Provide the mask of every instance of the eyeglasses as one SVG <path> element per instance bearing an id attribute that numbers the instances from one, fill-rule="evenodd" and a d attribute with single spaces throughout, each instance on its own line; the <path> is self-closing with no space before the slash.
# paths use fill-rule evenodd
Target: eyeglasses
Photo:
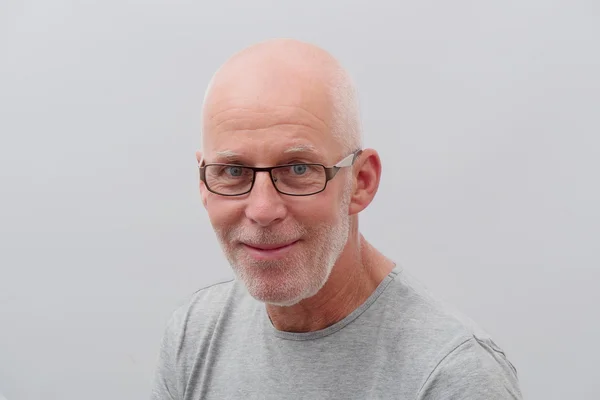
<path id="1" fill-rule="evenodd" d="M 207 189 L 213 193 L 224 196 L 238 196 L 248 193 L 252 190 L 257 172 L 268 172 L 275 189 L 281 194 L 293 196 L 304 196 L 313 195 L 324 191 L 329 181 L 334 178 L 341 168 L 352 166 L 363 150 L 357 150 L 330 168 L 318 163 L 298 163 L 281 165 L 273 167 L 251 167 L 234 164 L 213 163 L 199 166 L 201 181 L 205 183 Z"/>

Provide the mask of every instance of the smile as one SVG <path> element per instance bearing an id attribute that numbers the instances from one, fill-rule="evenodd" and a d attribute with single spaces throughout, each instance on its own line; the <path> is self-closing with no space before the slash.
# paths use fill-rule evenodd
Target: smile
<path id="1" fill-rule="evenodd" d="M 258 260 L 271 260 L 280 258 L 287 254 L 298 242 L 298 240 L 292 242 L 272 245 L 250 244 L 243 243 L 244 249 L 254 258 Z"/>

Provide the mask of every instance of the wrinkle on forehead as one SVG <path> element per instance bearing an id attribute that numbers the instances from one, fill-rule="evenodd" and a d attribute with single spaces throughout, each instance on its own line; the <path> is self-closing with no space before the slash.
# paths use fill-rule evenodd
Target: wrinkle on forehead
<path id="1" fill-rule="evenodd" d="M 318 132 L 320 134 L 327 134 L 330 129 L 325 122 L 309 113 L 280 114 L 276 112 L 252 113 L 254 112 L 241 112 L 235 109 L 235 111 L 224 113 L 220 118 L 212 119 L 207 125 L 212 136 L 244 131 L 263 131 L 275 128 L 283 129 L 293 131 L 305 130 Z"/>
<path id="2" fill-rule="evenodd" d="M 273 115 L 274 112 L 281 115 L 292 115 L 300 111 L 319 120 L 321 122 L 326 126 L 328 126 L 328 122 L 321 116 L 315 114 L 307 108 L 300 105 L 281 105 L 273 106 L 271 110 L 256 104 L 256 108 L 249 105 L 245 107 L 239 106 L 226 107 L 210 115 L 208 119 L 214 123 L 214 127 L 216 127 L 222 122 L 221 120 L 222 114 L 231 113 L 241 113 L 245 112 L 257 114 L 269 115 Z"/>

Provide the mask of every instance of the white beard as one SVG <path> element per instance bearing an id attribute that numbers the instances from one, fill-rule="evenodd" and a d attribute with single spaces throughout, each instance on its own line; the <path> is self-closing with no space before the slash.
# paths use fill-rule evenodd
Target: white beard
<path id="1" fill-rule="evenodd" d="M 344 189 L 344 194 L 336 225 L 322 224 L 310 227 L 294 226 L 285 238 L 267 230 L 256 232 L 248 232 L 243 228 L 234 228 L 228 231 L 217 232 L 217 237 L 237 279 L 241 281 L 250 295 L 259 301 L 278 306 L 292 306 L 305 299 L 314 296 L 326 283 L 348 240 L 350 225 L 350 218 L 348 214 L 352 186 L 349 180 Z M 281 260 L 260 261 L 250 258 L 243 254 L 228 247 L 228 243 L 233 243 L 241 238 L 250 242 L 269 243 L 280 243 L 286 239 L 294 239 L 302 236 L 310 239 L 311 248 L 296 249 L 293 255 Z M 268 270 L 284 276 L 279 282 L 270 282 L 255 275 Z M 307 244 L 302 241 L 302 245 Z"/>

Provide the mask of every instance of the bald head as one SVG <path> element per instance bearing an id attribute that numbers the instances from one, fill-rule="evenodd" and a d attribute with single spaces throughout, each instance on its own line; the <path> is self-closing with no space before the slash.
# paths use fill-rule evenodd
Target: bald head
<path id="1" fill-rule="evenodd" d="M 346 71 L 333 56 L 317 46 L 291 39 L 275 39 L 253 45 L 235 54 L 225 62 L 213 76 L 206 90 L 202 113 L 203 148 L 205 143 L 204 138 L 218 122 L 218 117 L 224 107 L 242 109 L 252 108 L 267 113 L 274 107 L 294 107 L 302 109 L 311 114 L 338 143 L 343 153 L 361 147 L 361 127 L 357 94 L 351 79 Z"/>

